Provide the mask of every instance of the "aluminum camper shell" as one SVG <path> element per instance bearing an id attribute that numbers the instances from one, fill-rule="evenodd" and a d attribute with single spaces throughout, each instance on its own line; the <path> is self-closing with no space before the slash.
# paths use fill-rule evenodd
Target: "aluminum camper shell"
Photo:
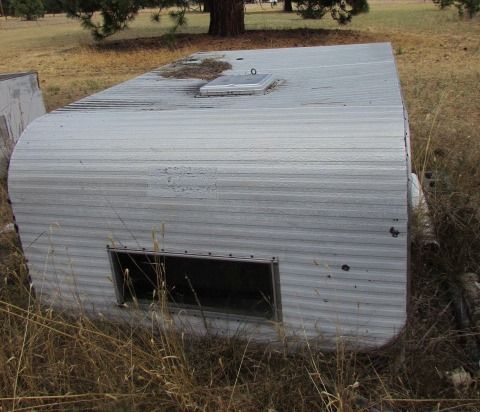
<path id="1" fill-rule="evenodd" d="M 276 86 L 263 94 L 199 97 L 199 89 L 208 82 L 200 79 L 164 77 L 162 67 L 69 105 L 37 120 L 26 130 L 17 145 L 10 165 L 9 186 L 13 208 L 36 293 L 44 302 L 74 311 L 80 304 L 83 309 L 117 319 L 142 311 L 122 302 L 111 259 L 112 249 L 209 259 L 275 261 L 278 317 L 268 319 L 205 310 L 203 314 L 190 306 L 174 312 L 175 319 L 186 320 L 193 330 L 203 331 L 205 312 L 210 331 L 231 336 L 240 329 L 257 341 L 316 340 L 325 348 L 333 348 L 339 336 L 366 350 L 386 344 L 402 330 L 407 316 L 409 259 L 410 157 L 408 123 L 391 45 L 387 43 L 353 45 L 196 53 L 189 60 L 219 59 L 232 65 L 223 75 L 272 74 Z"/>

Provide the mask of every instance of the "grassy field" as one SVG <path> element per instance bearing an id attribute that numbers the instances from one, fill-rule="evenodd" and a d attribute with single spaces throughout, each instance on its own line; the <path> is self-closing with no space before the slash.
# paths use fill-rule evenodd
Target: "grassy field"
<path id="1" fill-rule="evenodd" d="M 371 13 L 356 17 L 350 26 L 340 29 L 330 21 L 303 21 L 299 16 L 256 6 L 248 9 L 246 20 L 248 33 L 234 40 L 206 37 L 207 16 L 196 13 L 188 15 L 188 24 L 172 45 L 162 36 L 169 28 L 168 16 L 159 25 L 150 21 L 148 12 L 142 12 L 128 31 L 117 34 L 103 45 L 96 45 L 77 23 L 60 16 L 49 16 L 37 22 L 0 21 L 0 72 L 38 70 L 49 110 L 199 50 L 241 49 L 389 41 L 393 44 L 410 120 L 415 170 L 432 170 L 440 179 L 430 195 L 431 213 L 441 250 L 424 250 L 415 243 L 412 252 L 413 287 L 408 325 L 403 337 L 380 353 L 358 354 L 345 351 L 340 345 L 334 354 L 308 350 L 291 356 L 270 348 L 257 348 L 240 340 L 219 340 L 185 341 L 171 329 L 160 333 L 89 321 L 86 317 L 71 320 L 37 306 L 25 285 L 26 269 L 13 234 L 1 236 L 0 291 L 0 410 L 109 410 L 113 411 L 142 410 L 343 411 L 425 411 L 480 410 L 480 376 L 478 370 L 478 330 L 458 330 L 454 320 L 451 291 L 463 271 L 480 272 L 480 129 L 480 20 L 459 20 L 454 10 L 438 11 L 429 1 L 371 1 Z M 452 371 L 464 368 L 470 378 L 461 386 L 452 381 Z M 0 206 L 2 225 L 10 220 L 9 207 L 3 194 Z"/>

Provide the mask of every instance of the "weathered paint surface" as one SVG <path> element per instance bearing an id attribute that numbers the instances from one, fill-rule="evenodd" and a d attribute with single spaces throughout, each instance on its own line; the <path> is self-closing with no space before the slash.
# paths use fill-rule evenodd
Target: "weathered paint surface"
<path id="1" fill-rule="evenodd" d="M 81 302 L 83 309 L 121 318 L 132 310 L 117 307 L 106 244 L 152 249 L 152 230 L 166 230 L 160 244 L 168 252 L 269 259 L 278 258 L 284 333 L 289 339 L 320 338 L 324 346 L 333 348 L 336 336 L 349 337 L 365 350 L 386 343 L 400 331 L 406 319 L 408 263 L 409 156 L 408 127 L 393 55 L 390 44 L 362 45 L 205 53 L 197 53 L 193 58 L 222 58 L 233 66 L 226 74 L 273 73 L 279 85 L 267 94 L 255 96 L 197 97 L 198 89 L 207 82 L 196 79 L 163 78 L 156 70 L 70 105 L 34 122 L 20 139 L 12 158 L 9 180 L 10 195 L 37 294 L 47 302 L 74 308 Z M 277 325 L 242 321 L 232 318 L 208 318 L 214 331 L 233 334 L 240 327 L 250 330 L 258 340 L 279 339 Z M 192 314 L 181 315 L 195 328 L 203 329 L 202 319 Z"/>
<path id="2" fill-rule="evenodd" d="M 37 73 L 19 73 L 17 74 L 0 74 L 0 144 L 1 148 L 0 161 L 0 175 L 4 176 L 6 169 L 6 165 L 16 142 L 29 123 L 38 117 L 46 113 L 44 104 L 42 94 L 38 85 Z"/>

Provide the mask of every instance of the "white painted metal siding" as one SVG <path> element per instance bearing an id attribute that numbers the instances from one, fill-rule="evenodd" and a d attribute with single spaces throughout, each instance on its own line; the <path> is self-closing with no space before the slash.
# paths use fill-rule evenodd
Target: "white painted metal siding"
<path id="1" fill-rule="evenodd" d="M 38 85 L 38 78 L 36 73 L 31 72 L 29 73 L 5 74 L 0 74 L 0 151 L 0 176 L 4 176 L 6 169 L 6 165 L 9 159 L 14 146 L 22 133 L 29 123 L 38 117 L 46 113 L 44 104 L 42 94 Z"/>
<path id="2" fill-rule="evenodd" d="M 106 245 L 113 243 L 130 247 L 152 249 L 152 231 L 166 230 L 161 246 L 168 252 L 263 258 L 277 257 L 279 261 L 283 323 L 287 337 L 323 338 L 325 347 L 333 347 L 335 336 L 349 336 L 364 349 L 384 344 L 398 333 L 406 320 L 408 257 L 408 137 L 398 77 L 390 44 L 361 45 L 205 53 L 194 54 L 194 58 L 221 58 L 233 64 L 227 74 L 244 74 L 255 68 L 258 73 L 273 73 L 280 85 L 273 91 L 261 96 L 196 97 L 199 87 L 207 82 L 196 79 L 165 79 L 156 70 L 70 105 L 36 121 L 23 135 L 15 150 L 10 169 L 9 191 L 35 288 L 45 300 L 68 306 L 80 301 L 84 308 L 120 317 L 127 311 L 116 306 Z M 276 326 L 248 323 L 241 327 L 256 328 L 256 339 L 277 339 Z M 237 320 L 210 320 L 219 331 L 238 329 Z M 187 317 L 194 327 L 202 327 L 196 317 Z"/>

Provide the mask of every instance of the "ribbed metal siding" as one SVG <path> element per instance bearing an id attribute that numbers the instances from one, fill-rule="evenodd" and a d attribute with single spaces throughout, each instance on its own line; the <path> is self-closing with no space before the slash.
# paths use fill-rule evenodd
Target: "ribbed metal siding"
<path id="1" fill-rule="evenodd" d="M 399 332 L 406 318 L 407 258 L 407 231 L 408 223 L 406 135 L 403 105 L 391 49 L 387 43 L 367 45 L 227 52 L 195 55 L 200 58 L 221 56 L 234 66 L 230 73 L 242 73 L 254 67 L 259 73 L 270 72 L 283 82 L 277 90 L 262 96 L 196 98 L 195 91 L 204 81 L 164 79 L 155 71 L 73 104 L 35 122 L 22 137 L 14 153 L 9 180 L 10 193 L 34 284 L 46 300 L 74 306 L 79 300 L 85 308 L 116 316 L 125 315 L 117 307 L 105 245 L 112 242 L 134 248 L 152 248 L 152 232 L 166 228 L 162 246 L 166 251 L 279 259 L 283 321 L 287 336 L 322 337 L 328 347 L 337 334 L 349 336 L 365 348 L 383 344 Z M 274 326 L 246 324 L 242 326 L 260 328 L 254 336 L 259 340 L 276 338 Z M 219 330 L 237 330 L 237 321 L 216 320 Z M 197 319 L 187 319 L 197 328 Z M 393 238 L 391 228 L 400 233 Z"/>
<path id="2" fill-rule="evenodd" d="M 27 73 L 20 73 L 4 74 L 0 75 L 0 122 L 5 123 L 0 125 L 0 127 L 6 126 L 6 136 L 2 136 L 2 132 L 0 129 L 0 138 L 5 139 L 0 141 L 0 177 L 5 177 L 8 163 L 13 147 L 28 124 L 36 118 L 45 114 L 45 108 L 42 95 L 38 85 L 38 77 L 36 72 L 29 72 Z"/>

